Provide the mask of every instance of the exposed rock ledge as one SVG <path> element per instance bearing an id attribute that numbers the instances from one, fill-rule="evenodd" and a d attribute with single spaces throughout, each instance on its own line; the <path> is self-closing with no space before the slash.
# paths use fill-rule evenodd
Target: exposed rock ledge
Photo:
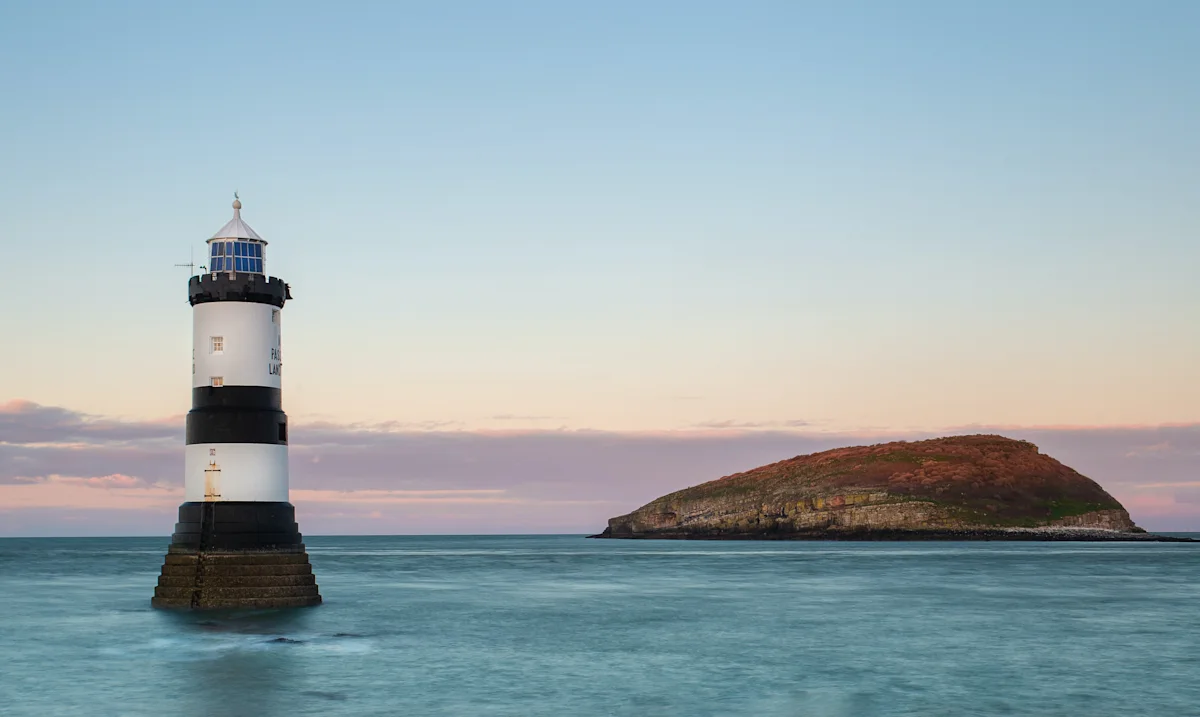
<path id="1" fill-rule="evenodd" d="M 1040 452 L 1033 444 L 997 436 L 980 435 L 839 449 L 790 459 L 665 495 L 629 514 L 610 519 L 608 528 L 595 538 L 726 539 L 951 540 L 1189 540 L 1151 535 L 1135 525 L 1121 504 L 1092 480 Z"/>

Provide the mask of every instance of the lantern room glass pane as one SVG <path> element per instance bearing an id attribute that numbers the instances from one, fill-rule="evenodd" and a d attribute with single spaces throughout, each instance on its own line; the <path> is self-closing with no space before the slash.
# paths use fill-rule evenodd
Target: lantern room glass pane
<path id="1" fill-rule="evenodd" d="M 230 271 L 263 273 L 265 264 L 263 257 L 265 252 L 262 243 L 250 241 L 230 241 L 210 242 L 210 254 L 208 264 L 208 270 L 213 272 L 222 271 Z"/>

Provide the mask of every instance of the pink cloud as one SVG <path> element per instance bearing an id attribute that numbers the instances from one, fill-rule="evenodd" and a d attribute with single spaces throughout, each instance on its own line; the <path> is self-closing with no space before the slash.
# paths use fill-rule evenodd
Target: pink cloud
<path id="1" fill-rule="evenodd" d="M 143 481 L 136 477 L 119 474 L 111 474 L 106 476 L 93 477 L 80 479 L 81 483 L 89 487 L 104 488 L 131 488 L 143 485 Z"/>
<path id="2" fill-rule="evenodd" d="M 131 476 L 117 475 L 85 477 L 51 475 L 17 483 L 0 484 L 0 510 L 7 511 L 36 508 L 80 509 L 101 511 L 115 509 L 158 510 L 175 506 L 182 501 L 183 493 L 182 487 L 147 483 Z"/>

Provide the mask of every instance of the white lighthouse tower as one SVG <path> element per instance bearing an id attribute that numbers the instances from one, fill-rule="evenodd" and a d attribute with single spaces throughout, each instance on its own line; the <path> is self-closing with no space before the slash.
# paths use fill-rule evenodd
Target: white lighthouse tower
<path id="1" fill-rule="evenodd" d="M 193 309 L 193 407 L 188 416 L 185 479 L 185 495 L 188 502 L 215 501 L 275 503 L 288 503 L 287 421 L 281 403 L 281 314 L 289 289 L 280 279 L 268 279 L 264 272 L 266 242 L 240 218 L 241 201 L 234 200 L 234 217 L 208 241 L 209 275 L 193 280 L 189 294 Z"/>
<path id="2" fill-rule="evenodd" d="M 153 603 L 157 607 L 272 607 L 313 605 L 321 600 L 289 499 L 287 441 L 287 418 L 282 405 L 281 313 L 291 289 L 284 281 L 265 274 L 266 242 L 240 218 L 241 202 L 235 196 L 233 218 L 208 240 L 208 271 L 189 280 L 189 301 L 193 308 L 192 407 L 186 419 L 185 497 Z"/>

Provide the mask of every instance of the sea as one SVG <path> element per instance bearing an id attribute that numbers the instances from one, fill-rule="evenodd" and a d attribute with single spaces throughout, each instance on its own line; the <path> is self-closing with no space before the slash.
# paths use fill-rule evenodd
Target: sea
<path id="1" fill-rule="evenodd" d="M 402 537 L 305 537 L 325 604 L 315 608 L 249 613 L 177 613 L 152 610 L 149 603 L 166 547 L 165 538 L 0 539 L 0 716 L 295 716 L 307 715 L 704 716 L 1037 715 L 1174 717 L 1200 714 L 1200 544 L 1168 543 L 618 541 L 569 536 L 408 536 Z"/>

